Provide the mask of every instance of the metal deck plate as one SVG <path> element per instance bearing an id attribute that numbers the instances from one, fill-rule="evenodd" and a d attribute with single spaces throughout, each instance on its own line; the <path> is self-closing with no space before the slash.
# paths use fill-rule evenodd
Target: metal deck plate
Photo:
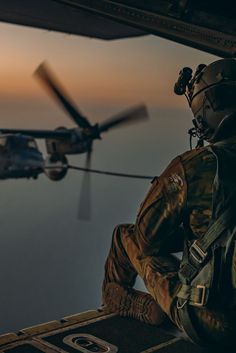
<path id="1" fill-rule="evenodd" d="M 9 334 L 0 336 L 0 353 L 79 353 L 77 352 L 86 353 L 92 352 L 103 353 L 177 353 L 205 353 L 210 351 L 198 347 L 175 336 L 162 328 L 152 326 L 130 319 L 122 318 L 113 314 L 95 311 L 92 311 L 65 318 L 60 321 L 56 321 L 22 330 L 17 334 Z M 228 349 L 226 353 L 231 353 Z"/>

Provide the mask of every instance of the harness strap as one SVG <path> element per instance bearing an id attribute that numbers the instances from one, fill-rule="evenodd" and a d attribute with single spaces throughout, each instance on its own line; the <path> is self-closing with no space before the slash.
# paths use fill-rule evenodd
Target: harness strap
<path id="1" fill-rule="evenodd" d="M 201 239 L 194 241 L 189 250 L 189 256 L 188 261 L 183 265 L 179 271 L 179 277 L 182 283 L 182 285 L 177 295 L 178 299 L 177 305 L 180 321 L 185 332 L 190 339 L 194 342 L 201 345 L 202 341 L 200 336 L 195 326 L 191 316 L 191 306 L 200 307 L 206 306 L 209 295 L 210 289 L 200 284 L 195 287 L 190 285 L 192 281 L 203 267 L 208 256 L 208 252 L 213 244 L 231 224 L 234 219 L 233 215 L 232 208 L 227 208 L 215 222 L 211 224 L 211 225 L 207 231 Z"/>
<path id="2" fill-rule="evenodd" d="M 216 197 L 212 201 L 218 212 L 212 210 L 215 217 L 211 222 L 205 234 L 199 239 L 192 242 L 191 246 L 186 248 L 184 255 L 184 260 L 179 271 L 179 277 L 182 284 L 177 295 L 178 299 L 177 304 L 179 319 L 183 329 L 192 341 L 196 343 L 203 343 L 201 339 L 201 333 L 196 326 L 193 314 L 193 306 L 201 308 L 207 305 L 208 300 L 211 289 L 206 287 L 204 283 L 195 283 L 193 287 L 193 281 L 207 263 L 211 259 L 213 247 L 224 233 L 226 231 L 231 228 L 232 225 L 236 225 L 236 220 L 233 213 L 235 208 L 236 194 L 235 186 L 233 187 L 231 193 L 228 197 L 226 203 L 218 205 L 218 201 Z M 219 163 L 218 154 L 211 148 L 217 159 L 218 163 L 215 186 L 216 188 L 214 195 L 218 195 L 221 190 L 222 185 L 220 184 L 219 173 Z M 219 217 L 217 213 L 223 208 L 219 206 L 224 206 L 225 210 Z M 199 281 L 201 281 L 201 276 L 199 276 Z"/>
<path id="3" fill-rule="evenodd" d="M 208 288 L 203 285 L 198 285 L 195 287 L 190 285 L 182 284 L 182 285 L 178 293 L 178 298 L 180 298 L 184 301 L 185 301 L 189 304 L 196 307 L 201 307 L 205 305 L 207 301 L 209 294 L 209 288 Z M 181 306 L 179 300 L 177 306 Z"/>
<path id="4" fill-rule="evenodd" d="M 182 329 L 185 333 L 188 338 L 189 338 L 191 342 L 199 345 L 203 345 L 204 342 L 203 342 L 194 326 L 192 322 L 190 308 L 189 309 L 188 305 L 185 305 L 185 301 L 181 300 L 179 301 L 182 301 L 182 306 L 181 310 L 178 311 L 179 318 L 181 323 Z"/>
<path id="5" fill-rule="evenodd" d="M 228 228 L 231 222 L 233 214 L 231 208 L 227 208 L 221 215 L 217 220 L 215 220 L 203 237 L 195 242 L 196 243 L 195 245 L 199 248 L 200 254 L 199 252 L 200 256 L 203 260 L 206 258 L 208 249 L 209 249 L 216 239 L 218 239 L 223 232 L 224 232 L 226 228 Z"/>
<path id="6" fill-rule="evenodd" d="M 229 226 L 233 219 L 233 213 L 231 208 L 227 208 L 220 216 L 218 219 L 213 222 L 204 235 L 201 239 L 198 239 L 193 242 L 189 249 L 188 262 L 181 267 L 179 271 L 179 275 L 181 282 L 187 284 L 191 282 L 199 272 L 208 256 L 208 252 L 213 244 L 222 234 Z"/>

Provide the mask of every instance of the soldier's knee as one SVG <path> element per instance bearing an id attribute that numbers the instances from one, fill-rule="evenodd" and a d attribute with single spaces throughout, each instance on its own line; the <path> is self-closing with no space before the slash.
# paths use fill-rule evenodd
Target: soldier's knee
<path id="1" fill-rule="evenodd" d="M 128 233 L 126 232 L 130 232 L 130 227 L 132 227 L 132 225 L 130 224 L 119 224 L 121 225 L 117 225 L 114 229 L 113 234 L 113 242 L 116 241 L 114 242 L 119 241 L 121 241 L 123 237 Z"/>
<path id="2" fill-rule="evenodd" d="M 113 232 L 113 236 L 112 234 L 113 240 L 114 240 L 118 238 L 118 239 L 120 238 L 122 233 L 123 225 L 118 225 L 114 228 Z"/>

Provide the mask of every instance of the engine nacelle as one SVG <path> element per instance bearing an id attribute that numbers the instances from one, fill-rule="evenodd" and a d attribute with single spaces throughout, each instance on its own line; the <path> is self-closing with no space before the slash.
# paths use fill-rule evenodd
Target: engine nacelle
<path id="1" fill-rule="evenodd" d="M 65 177 L 67 173 L 68 169 L 68 162 L 67 158 L 63 155 L 49 155 L 45 160 L 44 169 L 44 173 L 46 174 L 48 178 L 54 181 L 59 181 Z"/>
<path id="2" fill-rule="evenodd" d="M 70 138 L 46 138 L 45 140 L 47 152 L 48 154 L 52 155 L 56 154 L 61 155 L 68 155 L 84 153 L 91 149 L 91 147 L 92 139 L 84 129 L 77 128 L 68 130 L 68 129 L 64 127 L 60 127 L 55 130 L 56 131 L 62 131 L 69 132 L 70 134 Z"/>

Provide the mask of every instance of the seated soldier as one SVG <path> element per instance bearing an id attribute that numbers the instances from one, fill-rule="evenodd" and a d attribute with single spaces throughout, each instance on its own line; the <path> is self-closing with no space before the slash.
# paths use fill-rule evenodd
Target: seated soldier
<path id="1" fill-rule="evenodd" d="M 215 344 L 232 345 L 236 331 L 236 303 L 235 299 L 236 287 L 236 238 L 233 232 L 226 231 L 227 225 L 214 226 L 207 232 L 210 227 L 229 206 L 230 195 L 236 190 L 236 167 L 232 164 L 236 162 L 236 61 L 232 59 L 222 59 L 207 65 L 199 65 L 192 78 L 192 69 L 184 68 L 174 89 L 177 94 L 185 94 L 194 116 L 193 122 L 194 128 L 190 130 L 190 134 L 199 137 L 198 147 L 183 154 L 174 159 L 160 177 L 154 178 L 149 192 L 140 207 L 135 224 L 126 224 L 117 226 L 114 231 L 111 248 L 105 266 L 105 276 L 103 284 L 103 304 L 110 310 L 124 317 L 130 317 L 154 325 L 158 325 L 168 318 L 194 342 L 201 344 Z M 133 288 L 137 275 L 141 276 L 149 293 L 138 291 Z M 172 253 L 183 252 L 183 258 L 180 262 Z M 209 146 L 203 147 L 203 140 L 209 142 Z M 223 237 L 218 232 L 225 233 Z"/>

